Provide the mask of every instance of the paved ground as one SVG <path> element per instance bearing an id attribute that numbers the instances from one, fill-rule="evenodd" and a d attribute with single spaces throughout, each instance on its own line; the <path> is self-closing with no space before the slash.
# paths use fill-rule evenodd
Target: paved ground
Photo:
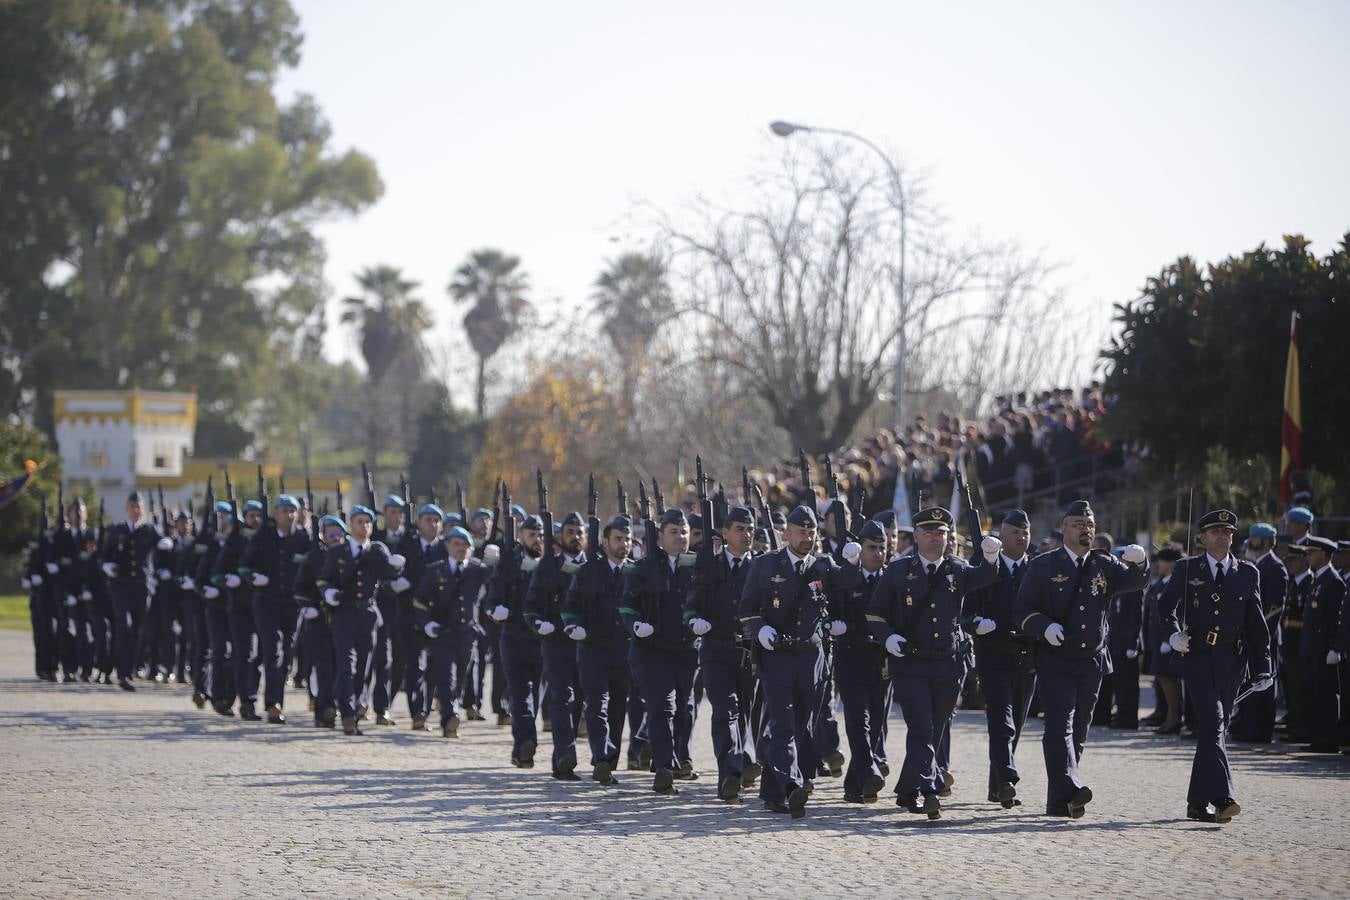
<path id="1" fill-rule="evenodd" d="M 1175 741 L 1095 729 L 1084 763 L 1097 799 L 1079 821 L 1046 819 L 1038 723 L 1022 753 L 1026 807 L 1008 812 L 983 802 L 986 746 L 980 714 L 961 714 L 953 736 L 956 791 L 942 819 L 932 824 L 885 803 L 861 808 L 843 804 L 839 780 L 822 780 L 802 821 L 764 812 L 756 801 L 732 809 L 718 802 L 707 776 L 672 799 L 653 795 L 647 778 L 630 773 L 617 788 L 553 782 L 545 769 L 522 772 L 508 766 L 509 737 L 489 723 L 471 723 L 457 742 L 400 729 L 377 729 L 357 739 L 298 725 L 247 724 L 195 710 L 182 687 L 151 685 L 132 695 L 107 687 L 43 684 L 31 679 L 31 647 L 27 634 L 0 632 L 0 825 L 6 846 L 0 894 L 30 897 L 117 894 L 202 897 L 315 893 L 370 896 L 811 895 L 1115 895 L 1345 895 L 1350 884 L 1350 759 L 1298 758 L 1271 750 L 1243 749 L 1233 755 L 1245 813 L 1226 827 L 1187 822 L 1182 815 L 1191 746 Z M 711 760 L 705 721 L 699 720 L 697 763 Z M 891 735 L 893 757 L 903 748 L 903 724 L 896 720 Z"/>

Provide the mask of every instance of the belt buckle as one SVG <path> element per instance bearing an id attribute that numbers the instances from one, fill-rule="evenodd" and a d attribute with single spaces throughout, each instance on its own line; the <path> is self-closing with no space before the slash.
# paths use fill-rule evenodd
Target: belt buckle
<path id="1" fill-rule="evenodd" d="M 1212 630 L 1206 633 L 1205 640 L 1206 644 L 1212 646 L 1216 646 L 1218 638 L 1218 634 L 1217 631 Z"/>

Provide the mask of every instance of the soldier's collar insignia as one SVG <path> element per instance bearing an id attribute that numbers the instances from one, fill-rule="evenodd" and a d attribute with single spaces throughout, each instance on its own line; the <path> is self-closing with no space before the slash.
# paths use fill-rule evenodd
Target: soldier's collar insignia
<path id="1" fill-rule="evenodd" d="M 1051 582 L 1060 583 L 1064 582 L 1068 580 L 1068 576 L 1061 574 L 1057 574 L 1051 578 Z"/>

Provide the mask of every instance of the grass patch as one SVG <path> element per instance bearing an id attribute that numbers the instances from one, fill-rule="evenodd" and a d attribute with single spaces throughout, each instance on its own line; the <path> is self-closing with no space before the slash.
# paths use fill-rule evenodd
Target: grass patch
<path id="1" fill-rule="evenodd" d="M 26 595 L 0 595 L 0 629 L 19 630 L 27 631 L 31 630 L 31 621 L 29 609 L 29 599 Z"/>

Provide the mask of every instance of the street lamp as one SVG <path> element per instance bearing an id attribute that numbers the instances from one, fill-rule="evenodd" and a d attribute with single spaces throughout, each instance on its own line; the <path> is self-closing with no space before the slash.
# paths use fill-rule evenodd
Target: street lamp
<path id="1" fill-rule="evenodd" d="M 876 153 L 882 160 L 891 178 L 900 215 L 899 242 L 899 260 L 896 279 L 896 287 L 899 310 L 897 336 L 897 357 L 894 375 L 894 417 L 897 428 L 903 429 L 905 422 L 904 414 L 907 346 L 905 324 L 906 303 L 905 285 L 907 224 L 907 207 L 900 173 L 889 156 L 878 146 L 866 138 L 848 130 L 804 125 L 782 121 L 773 121 L 769 127 L 774 135 L 786 138 L 798 132 L 810 132 L 840 136 L 860 142 Z"/>

